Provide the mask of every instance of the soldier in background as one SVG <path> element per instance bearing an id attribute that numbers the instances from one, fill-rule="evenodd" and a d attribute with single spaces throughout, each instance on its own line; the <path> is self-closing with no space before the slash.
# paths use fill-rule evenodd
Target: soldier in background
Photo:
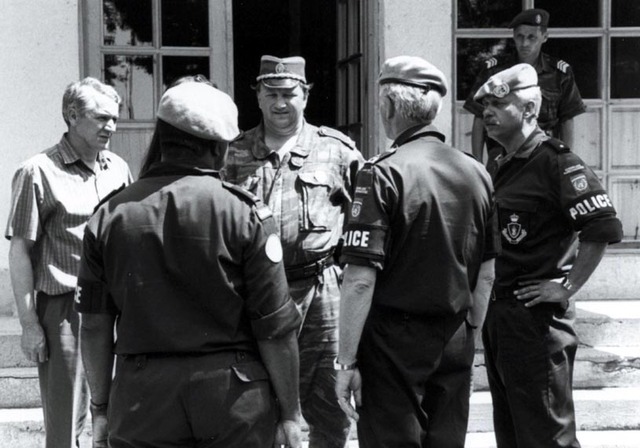
<path id="1" fill-rule="evenodd" d="M 542 94 L 542 105 L 539 112 L 538 125 L 549 135 L 564 141 L 567 146 L 573 147 L 573 118 L 586 110 L 575 81 L 571 66 L 564 61 L 551 56 L 541 51 L 543 45 L 548 38 L 549 13 L 542 9 L 529 9 L 518 14 L 508 26 L 513 29 L 513 40 L 517 51 L 513 54 L 505 54 L 487 59 L 485 68 L 478 76 L 464 105 L 465 109 L 474 114 L 472 130 L 472 152 L 479 160 L 483 160 L 483 150 L 486 142 L 488 158 L 487 167 L 491 173 L 495 167 L 494 162 L 496 156 L 501 153 L 502 148 L 497 142 L 486 135 L 482 119 L 483 108 L 481 104 L 473 100 L 473 95 L 492 75 L 519 63 L 528 63 L 536 69 Z"/>

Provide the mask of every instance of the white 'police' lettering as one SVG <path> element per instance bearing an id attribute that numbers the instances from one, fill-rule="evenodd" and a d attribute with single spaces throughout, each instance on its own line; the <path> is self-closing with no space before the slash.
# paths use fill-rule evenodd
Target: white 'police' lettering
<path id="1" fill-rule="evenodd" d="M 572 219 L 576 220 L 578 215 L 586 215 L 591 212 L 595 211 L 600 208 L 613 207 L 612 203 L 607 194 L 599 194 L 585 199 L 578 203 L 570 209 L 570 215 Z"/>
<path id="2" fill-rule="evenodd" d="M 348 246 L 368 247 L 370 232 L 366 231 L 353 230 L 348 232 L 344 243 Z"/>

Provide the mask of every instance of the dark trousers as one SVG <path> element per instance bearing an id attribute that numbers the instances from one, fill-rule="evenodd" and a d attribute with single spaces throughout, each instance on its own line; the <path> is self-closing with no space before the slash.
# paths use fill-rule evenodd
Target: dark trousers
<path id="1" fill-rule="evenodd" d="M 362 405 L 359 409 L 358 437 L 361 448 L 404 447 L 443 448 L 464 448 L 468 420 L 470 385 L 474 353 L 473 333 L 464 320 L 464 313 L 453 317 L 428 318 L 423 316 L 415 316 L 376 308 L 371 311 L 364 330 L 359 349 L 358 360 L 362 377 Z"/>
<path id="2" fill-rule="evenodd" d="M 492 396 L 494 426 L 498 448 L 528 448 L 581 447 L 576 437 L 576 426 L 572 393 L 573 368 L 578 340 L 573 328 L 573 306 L 566 314 L 559 306 L 552 304 L 542 304 L 529 308 L 515 299 L 491 301 L 483 332 L 483 339 L 488 378 Z"/>
<path id="3" fill-rule="evenodd" d="M 277 420 L 277 411 L 267 372 L 261 361 L 245 352 L 226 352 L 199 356 L 169 357 L 137 356 L 117 357 L 116 372 L 111 389 L 108 414 L 109 420 L 109 442 L 111 448 L 169 448 L 186 447 L 211 448 L 244 447 L 249 448 L 272 447 L 274 439 Z"/>
<path id="4" fill-rule="evenodd" d="M 73 310 L 73 292 L 61 295 L 51 296 L 38 292 L 37 297 L 37 310 L 39 321 L 45 333 L 49 356 L 46 362 L 38 363 L 39 381 L 44 417 L 46 448 L 69 448 L 79 446 L 78 439 L 83 429 L 87 413 L 88 397 L 88 389 L 80 355 L 78 332 L 79 326 L 78 314 Z"/>

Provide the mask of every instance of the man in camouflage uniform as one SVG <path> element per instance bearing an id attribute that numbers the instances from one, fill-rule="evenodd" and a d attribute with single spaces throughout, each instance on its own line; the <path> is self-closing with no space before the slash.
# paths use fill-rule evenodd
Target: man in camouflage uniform
<path id="1" fill-rule="evenodd" d="M 337 331 L 340 294 L 339 288 L 341 271 L 334 263 L 336 247 L 342 235 L 346 209 L 350 205 L 355 176 L 363 160 L 353 141 L 335 129 L 314 126 L 306 122 L 304 114 L 310 87 L 305 78 L 305 60 L 300 57 L 277 58 L 263 55 L 256 87 L 258 104 L 263 114 L 262 123 L 247 132 L 230 147 L 225 172 L 225 180 L 242 186 L 259 197 L 270 206 L 277 224 L 284 251 L 284 260 L 290 292 L 304 319 L 298 336 L 300 356 L 300 396 L 303 415 L 309 426 L 309 447 L 345 447 L 350 429 L 350 421 L 338 405 L 334 387 L 336 374 L 332 364 L 337 354 Z"/>
<path id="2" fill-rule="evenodd" d="M 571 148 L 573 144 L 573 118 L 586 110 L 575 81 L 572 69 L 568 63 L 542 52 L 541 48 L 548 38 L 549 13 L 541 9 L 529 9 L 518 14 L 508 26 L 513 29 L 513 38 L 516 49 L 515 53 L 493 57 L 485 61 L 486 67 L 478 76 L 464 105 L 465 109 L 474 114 L 472 133 L 472 152 L 478 159 L 482 160 L 484 143 L 486 139 L 488 157 L 487 166 L 491 173 L 494 169 L 494 160 L 504 149 L 494 140 L 486 136 L 482 118 L 483 108 L 481 104 L 473 100 L 473 95 L 492 75 L 520 63 L 527 63 L 535 67 L 538 77 L 538 82 L 542 92 L 542 104 L 538 118 L 538 126 L 550 136 L 560 139 Z"/>

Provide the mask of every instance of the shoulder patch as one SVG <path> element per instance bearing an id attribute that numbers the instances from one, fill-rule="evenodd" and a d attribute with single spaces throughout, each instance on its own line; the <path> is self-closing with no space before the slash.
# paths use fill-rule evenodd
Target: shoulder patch
<path id="1" fill-rule="evenodd" d="M 558 60 L 556 66 L 556 68 L 560 71 L 566 74 L 570 66 L 568 63 L 562 60 Z"/>
<path id="2" fill-rule="evenodd" d="M 490 58 L 486 60 L 485 59 L 485 63 L 486 69 L 490 69 L 493 67 L 497 66 L 498 62 L 497 58 L 493 57 Z"/>
<path id="3" fill-rule="evenodd" d="M 548 138 L 550 139 L 544 141 L 544 143 L 553 148 L 558 154 L 570 152 L 570 148 L 563 142 L 560 140 L 553 138 Z"/>
<path id="4" fill-rule="evenodd" d="M 101 206 L 107 202 L 117 194 L 126 188 L 127 185 L 123 183 L 120 187 L 112 191 L 101 200 L 99 202 L 94 208 L 93 213 L 95 213 Z"/>
<path id="5" fill-rule="evenodd" d="M 367 161 L 366 163 L 372 165 L 394 154 L 397 150 L 398 149 L 394 147 L 387 150 L 381 153 L 376 155 L 368 160 Z"/>
<path id="6" fill-rule="evenodd" d="M 222 181 L 223 187 L 233 192 L 252 203 L 255 207 L 258 218 L 262 221 L 272 217 L 272 213 L 270 209 L 259 197 L 239 186 L 226 181 Z"/>
<path id="7" fill-rule="evenodd" d="M 331 137 L 340 141 L 347 146 L 352 149 L 356 149 L 356 144 L 351 138 L 339 131 L 325 126 L 318 127 L 318 135 L 323 136 Z"/>

